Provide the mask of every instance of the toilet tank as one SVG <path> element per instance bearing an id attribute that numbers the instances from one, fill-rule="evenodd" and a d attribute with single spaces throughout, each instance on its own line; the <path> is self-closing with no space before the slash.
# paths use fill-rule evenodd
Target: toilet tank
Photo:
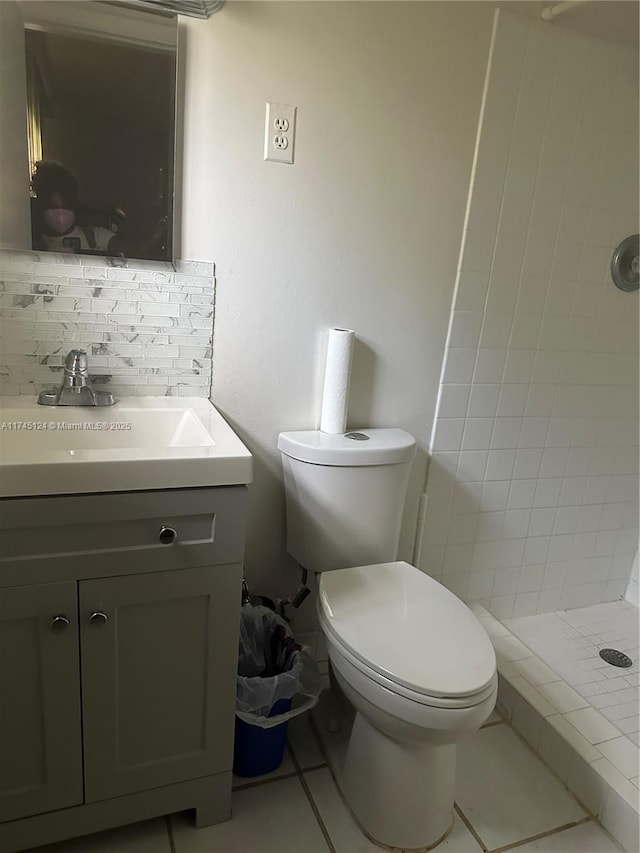
<path id="1" fill-rule="evenodd" d="M 335 435 L 314 431 L 285 432 L 279 435 L 278 446 L 282 455 L 286 501 L 287 527 L 287 550 L 303 568 L 316 572 L 396 560 L 403 511 L 411 466 L 416 453 L 416 441 L 410 434 L 400 429 L 366 429 L 361 431 Z"/>

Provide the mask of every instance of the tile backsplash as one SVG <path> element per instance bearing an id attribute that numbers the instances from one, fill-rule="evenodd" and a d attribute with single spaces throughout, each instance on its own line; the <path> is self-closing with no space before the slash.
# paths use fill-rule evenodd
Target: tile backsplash
<path id="1" fill-rule="evenodd" d="M 621 239 L 638 232 L 638 52 L 500 10 L 494 43 L 432 441 L 422 567 L 464 599 L 479 601 L 500 619 L 593 604 L 624 596 L 638 542 L 638 293 L 623 293 L 612 284 L 608 263 Z M 620 115 L 628 116 L 624 134 L 617 128 Z"/>
<path id="2" fill-rule="evenodd" d="M 0 262 L 0 396 L 31 394 L 60 385 L 65 354 L 74 347 L 87 350 L 91 376 L 105 378 L 95 382 L 120 396 L 159 395 L 208 397 L 210 392 L 212 341 L 215 292 L 214 264 L 204 262 L 178 261 L 171 263 L 24 251 L 1 251 Z"/>

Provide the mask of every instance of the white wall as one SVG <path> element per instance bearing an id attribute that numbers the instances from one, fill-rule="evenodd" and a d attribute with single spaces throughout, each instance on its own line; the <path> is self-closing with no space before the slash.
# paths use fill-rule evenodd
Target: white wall
<path id="1" fill-rule="evenodd" d="M 638 537 L 638 293 L 623 293 L 613 286 L 608 267 L 614 249 L 623 238 L 638 231 L 638 52 L 501 11 L 493 52 L 471 200 L 450 327 L 428 483 L 429 503 L 422 567 L 464 598 L 481 600 L 496 616 L 507 617 L 596 603 L 624 596 Z"/>
<path id="2" fill-rule="evenodd" d="M 349 426 L 402 426 L 418 437 L 421 449 L 414 472 L 403 537 L 403 556 L 411 556 L 418 494 L 424 483 L 426 456 L 454 282 L 493 14 L 489 3 L 232 2 L 206 22 L 186 21 L 187 54 L 182 255 L 216 261 L 213 401 L 231 421 L 257 457 L 251 496 L 246 571 L 255 591 L 287 593 L 298 580 L 284 548 L 284 505 L 276 441 L 279 430 L 317 426 L 324 329 L 338 324 L 357 331 Z M 298 106 L 296 165 L 290 166 L 263 162 L 264 113 L 267 99 Z"/>

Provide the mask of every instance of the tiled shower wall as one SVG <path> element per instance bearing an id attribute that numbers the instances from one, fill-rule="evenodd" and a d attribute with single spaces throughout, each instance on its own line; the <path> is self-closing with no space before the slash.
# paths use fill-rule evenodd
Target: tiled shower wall
<path id="1" fill-rule="evenodd" d="M 0 253 L 0 395 L 34 394 L 44 388 L 59 387 L 65 354 L 74 347 L 88 351 L 90 374 L 104 376 L 102 384 L 119 396 L 154 395 L 209 396 L 211 380 L 211 353 L 215 284 L 213 264 L 185 261 L 171 263 L 114 259 L 65 254 L 5 251 Z"/>
<path id="2" fill-rule="evenodd" d="M 478 600 L 498 617 L 525 615 L 606 601 L 624 596 L 638 540 L 638 293 L 621 293 L 610 280 L 609 265 L 614 248 L 625 237 L 638 231 L 638 54 L 630 49 L 580 36 L 564 28 L 499 11 L 495 31 L 434 432 L 427 488 L 429 499 L 420 566 L 466 600 Z"/>
<path id="3" fill-rule="evenodd" d="M 625 596 L 626 600 L 640 607 L 640 581 L 639 577 L 640 571 L 639 555 L 636 553 L 633 563 L 629 582 Z"/>

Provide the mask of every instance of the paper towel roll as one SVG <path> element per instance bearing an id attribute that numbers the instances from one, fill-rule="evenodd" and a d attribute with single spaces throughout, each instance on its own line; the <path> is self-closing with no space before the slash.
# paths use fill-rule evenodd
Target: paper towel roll
<path id="1" fill-rule="evenodd" d="M 354 336 L 354 330 L 334 328 L 329 331 L 320 422 L 320 430 L 327 433 L 339 434 L 344 433 L 346 429 L 352 356 Z"/>

